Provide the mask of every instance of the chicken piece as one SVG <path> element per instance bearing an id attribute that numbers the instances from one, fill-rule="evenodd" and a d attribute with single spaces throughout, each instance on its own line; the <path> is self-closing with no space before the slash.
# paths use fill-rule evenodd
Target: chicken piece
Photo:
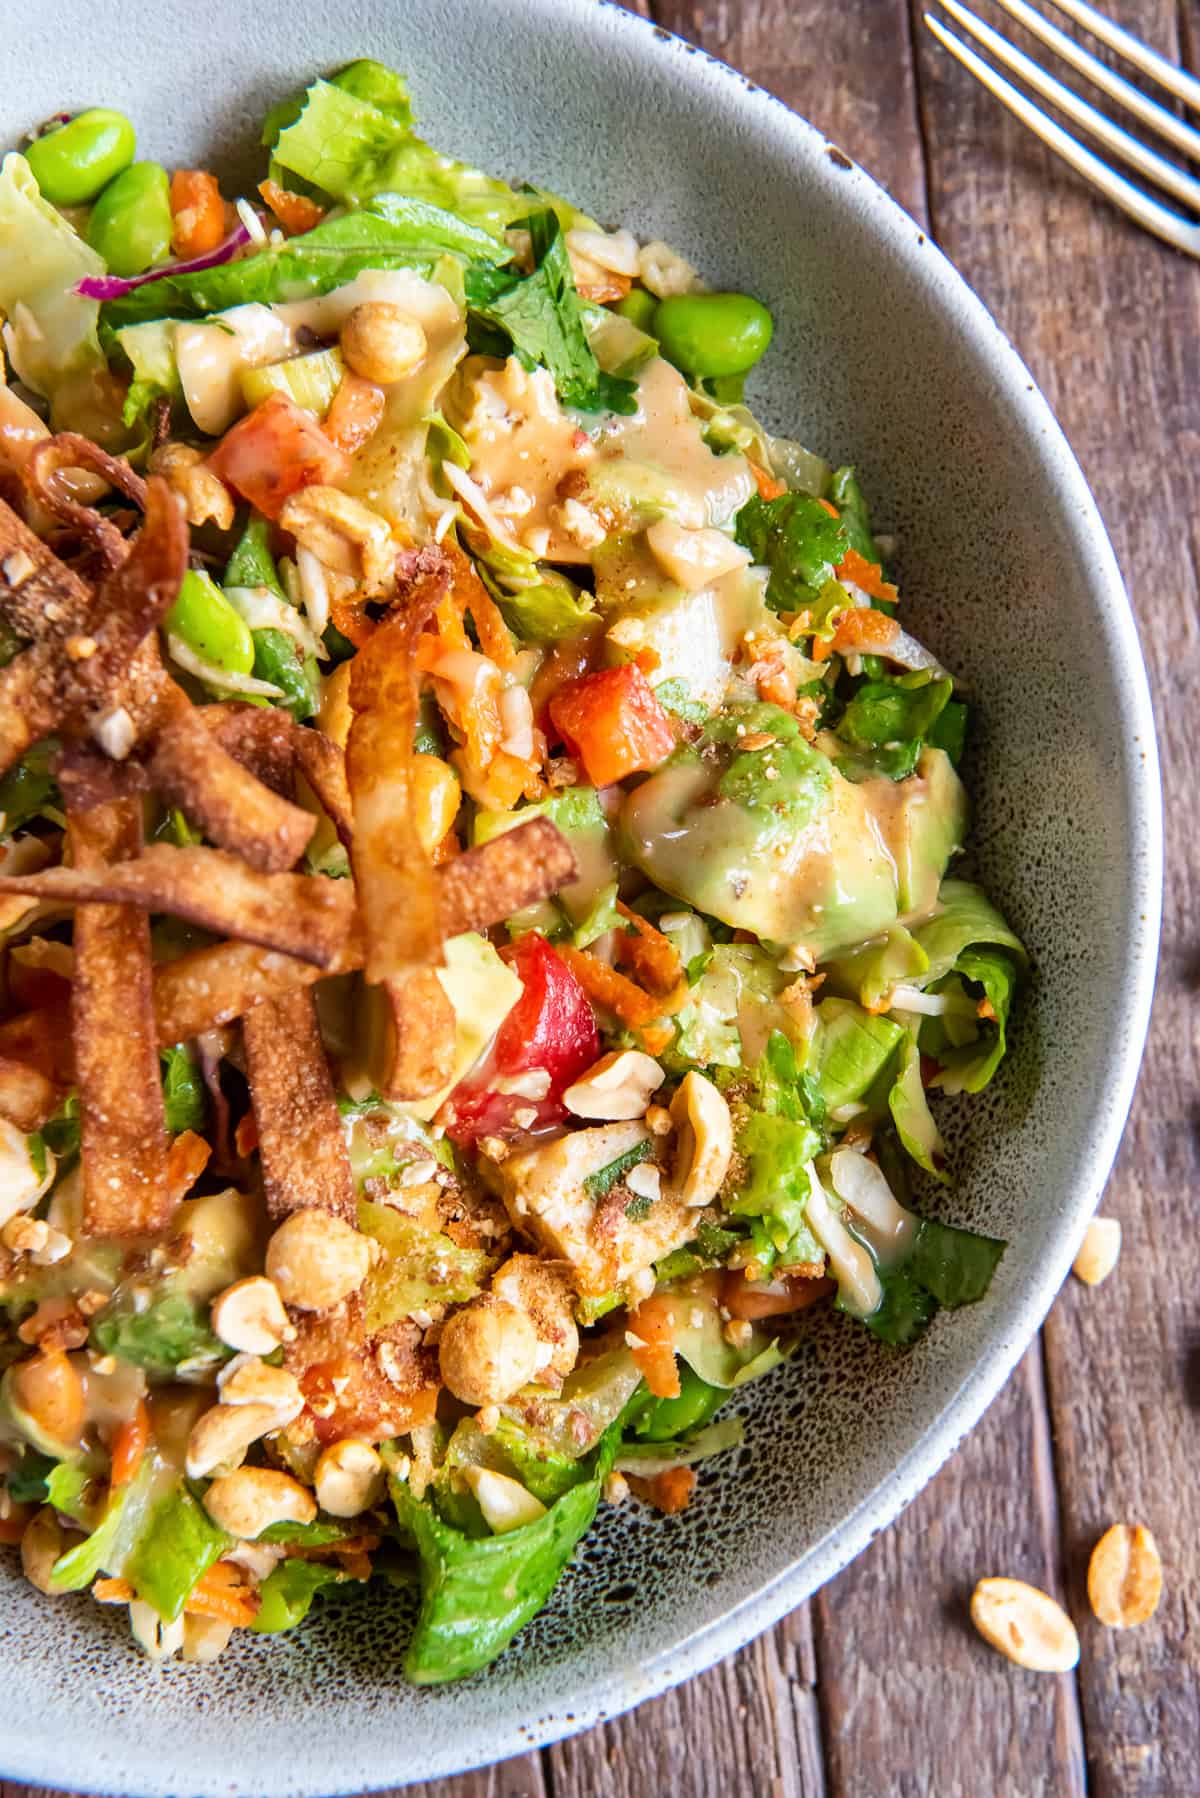
<path id="1" fill-rule="evenodd" d="M 578 1293 L 585 1297 L 598 1297 L 625 1283 L 693 1236 L 697 1217 L 667 1191 L 667 1168 L 656 1160 L 663 1146 L 640 1121 L 623 1121 L 568 1133 L 548 1144 L 492 1162 L 481 1159 L 480 1170 L 501 1196 L 515 1228 L 533 1238 L 549 1255 L 570 1265 Z M 615 1177 L 607 1171 L 628 1155 L 630 1163 Z M 635 1151 L 646 1148 L 642 1158 L 634 1160 Z"/>

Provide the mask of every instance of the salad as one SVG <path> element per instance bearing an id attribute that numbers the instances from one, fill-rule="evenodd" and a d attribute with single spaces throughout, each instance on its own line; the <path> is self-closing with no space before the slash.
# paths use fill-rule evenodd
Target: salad
<path id="1" fill-rule="evenodd" d="M 949 1169 L 930 1094 L 977 1094 L 997 1071 L 1025 951 L 983 892 L 953 870 L 968 829 L 960 766 L 970 715 L 952 674 L 912 634 L 855 473 L 768 432 L 742 401 L 744 378 L 771 343 L 771 314 L 748 294 L 713 292 L 669 246 L 605 227 L 556 194 L 487 176 L 421 141 L 401 76 L 361 60 L 272 108 L 258 189 L 234 196 L 210 172 L 138 161 L 133 125 L 104 107 L 52 119 L 0 165 L 0 930 L 0 1532 L 39 1591 L 121 1606 L 150 1657 L 211 1661 L 238 1630 L 274 1634 L 377 1580 L 419 1589 L 406 1674 L 432 1684 L 485 1668 L 547 1600 L 602 1502 L 674 1513 L 705 1498 L 696 1468 L 743 1440 L 732 1398 L 785 1360 L 821 1306 L 895 1350 L 986 1290 L 1005 1245 L 940 1220 Z"/>

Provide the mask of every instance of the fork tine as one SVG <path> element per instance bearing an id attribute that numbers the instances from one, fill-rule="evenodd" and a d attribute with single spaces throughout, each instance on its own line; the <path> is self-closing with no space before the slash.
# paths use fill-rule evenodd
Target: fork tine
<path id="1" fill-rule="evenodd" d="M 1149 76 L 1158 81 L 1175 96 L 1193 108 L 1200 109 L 1200 81 L 1102 14 L 1084 0 L 1050 0 L 1057 9 L 1084 27 L 1088 32 Z"/>
<path id="2" fill-rule="evenodd" d="M 946 12 L 996 59 L 1136 170 L 1190 207 L 1200 210 L 1200 182 L 1129 134 L 991 28 L 957 0 L 941 0 Z"/>
<path id="3" fill-rule="evenodd" d="M 1075 139 L 970 48 L 927 12 L 923 20 L 937 40 L 1033 133 L 1111 201 L 1145 229 L 1192 255 L 1200 255 L 1200 231 L 1186 220 L 1148 196 Z"/>
<path id="4" fill-rule="evenodd" d="M 1069 64 L 1147 125 L 1193 159 L 1200 159 L 1200 132 L 1146 95 L 1046 18 L 1025 0 L 996 0 L 1000 7 Z M 1138 46 L 1144 59 L 1152 54 L 1144 46 Z M 1078 4 L 1078 0 L 1068 0 L 1068 7 Z M 1159 58 L 1165 68 L 1172 67 Z M 1129 43 L 1136 41 L 1123 34 Z"/>

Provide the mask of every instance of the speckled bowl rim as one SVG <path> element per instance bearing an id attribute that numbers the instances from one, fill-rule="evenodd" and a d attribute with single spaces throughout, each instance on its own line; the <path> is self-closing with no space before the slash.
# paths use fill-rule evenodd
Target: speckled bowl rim
<path id="1" fill-rule="evenodd" d="M 707 1669 L 774 1624 L 847 1565 L 902 1510 L 943 1464 L 1000 1390 L 1039 1327 L 1068 1271 L 1084 1222 L 1096 1207 L 1120 1141 L 1136 1081 L 1153 997 L 1162 891 L 1162 821 L 1157 749 L 1148 683 L 1129 600 L 1096 503 L 1061 429 L 1017 352 L 957 271 L 882 188 L 802 118 L 729 67 L 609 0 L 524 0 L 555 31 L 602 19 L 633 56 L 660 59 L 663 80 L 687 87 L 705 104 L 726 104 L 769 149 L 804 158 L 814 176 L 827 183 L 832 162 L 850 205 L 883 247 L 922 287 L 928 304 L 970 348 L 979 368 L 989 377 L 996 407 L 1007 411 L 1025 439 L 1034 479 L 1090 577 L 1092 599 L 1109 666 L 1124 671 L 1114 683 L 1115 724 L 1125 743 L 1123 802 L 1131 827 L 1127 891 L 1131 899 L 1122 1024 L 1095 1076 L 1086 1156 L 1071 1190 L 1063 1194 L 1050 1248 L 1023 1292 L 997 1318 L 990 1347 L 944 1408 L 875 1490 L 794 1562 L 749 1598 L 636 1669 L 625 1666 L 543 1713 L 496 1729 L 486 1742 L 446 1740 L 408 1780 L 444 1777 L 521 1754 L 620 1714 Z M 101 1769 L 84 1779 L 90 1789 L 148 1796 L 183 1790 L 163 1768 L 157 1776 L 133 1754 L 115 1786 Z M 43 1783 L 78 1777 L 63 1764 L 50 1765 L 37 1745 L 10 1741 L 0 1748 L 5 1777 Z M 280 1767 L 278 1779 L 259 1780 L 257 1798 L 317 1794 L 300 1769 Z M 395 1785 L 395 1772 L 380 1760 L 368 1775 L 371 1789 Z M 364 1789 L 361 1774 L 352 1787 L 322 1785 L 322 1794 Z M 220 1777 L 205 1782 L 208 1791 L 221 1789 Z"/>

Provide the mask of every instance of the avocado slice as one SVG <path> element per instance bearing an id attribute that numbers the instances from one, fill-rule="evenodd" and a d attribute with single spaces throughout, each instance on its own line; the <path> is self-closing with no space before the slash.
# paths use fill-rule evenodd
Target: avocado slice
<path id="1" fill-rule="evenodd" d="M 923 749 L 914 775 L 896 785 L 901 798 L 898 826 L 890 835 L 889 843 L 896 862 L 899 911 L 904 915 L 927 916 L 936 909 L 941 879 L 952 857 L 962 849 L 968 820 L 965 790 L 945 750 L 928 746 Z"/>

